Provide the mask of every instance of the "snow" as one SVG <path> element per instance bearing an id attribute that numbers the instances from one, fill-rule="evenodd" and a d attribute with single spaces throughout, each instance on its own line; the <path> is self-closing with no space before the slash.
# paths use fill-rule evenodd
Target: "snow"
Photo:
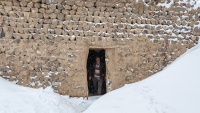
<path id="1" fill-rule="evenodd" d="M 200 0 L 197 0 L 196 3 L 193 8 L 196 9 L 200 7 Z"/>
<path id="2" fill-rule="evenodd" d="M 200 39 L 199 44 L 194 47 L 181 56 L 170 65 L 160 72 L 142 81 L 136 83 L 130 84 L 106 94 L 92 104 L 84 113 L 200 113 L 200 81 Z"/>
<path id="3" fill-rule="evenodd" d="M 174 0 L 171 0 L 170 3 L 167 3 L 167 0 L 164 2 L 166 3 L 158 3 L 158 6 L 165 6 L 166 8 L 170 8 L 171 6 L 174 2 Z"/>
<path id="4" fill-rule="evenodd" d="M 90 97 L 89 100 L 88 100 L 81 98 L 71 98 L 68 96 L 62 96 L 53 92 L 53 88 L 49 87 L 45 89 L 34 89 L 16 85 L 16 84 L 7 81 L 0 77 L 0 113 L 80 113 L 86 109 L 93 101 L 99 98 L 99 96 L 94 97 Z"/>
<path id="5" fill-rule="evenodd" d="M 196 26 L 199 30 L 200 28 L 200 21 L 198 21 L 198 24 L 194 25 L 194 29 Z"/>
<path id="6" fill-rule="evenodd" d="M 186 0 L 181 0 L 177 2 L 178 4 L 185 3 L 189 3 L 192 7 L 194 4 L 194 7 L 190 8 L 189 9 L 189 10 L 194 9 L 198 9 L 200 6 L 200 0 L 188 0 L 190 1 Z M 174 2 L 174 0 L 171 0 L 170 3 L 167 3 L 167 0 L 163 3 L 158 3 L 158 6 L 165 6 L 166 8 L 170 8 Z"/>

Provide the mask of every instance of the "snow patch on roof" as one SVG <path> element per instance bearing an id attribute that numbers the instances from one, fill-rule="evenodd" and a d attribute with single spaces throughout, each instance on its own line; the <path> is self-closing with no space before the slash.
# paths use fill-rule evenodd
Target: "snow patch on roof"
<path id="1" fill-rule="evenodd" d="M 200 0 L 197 0 L 196 3 L 193 8 L 196 9 L 200 7 Z"/>
<path id="2" fill-rule="evenodd" d="M 166 0 L 165 3 L 158 3 L 158 6 L 165 6 L 166 8 L 170 8 L 171 6 L 174 2 L 174 0 L 171 0 L 170 4 L 169 2 L 168 4 Z"/>

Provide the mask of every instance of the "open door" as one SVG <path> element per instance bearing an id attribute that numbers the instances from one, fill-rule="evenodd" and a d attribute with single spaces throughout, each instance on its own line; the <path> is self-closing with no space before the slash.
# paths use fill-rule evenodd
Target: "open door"
<path id="1" fill-rule="evenodd" d="M 87 76 L 88 88 L 89 96 L 98 95 L 102 95 L 106 93 L 107 92 L 106 87 L 106 71 L 105 54 L 105 50 L 101 49 L 90 49 L 89 52 L 87 62 Z M 98 58 L 99 58 L 100 62 L 99 60 L 100 67 L 97 62 Z"/>

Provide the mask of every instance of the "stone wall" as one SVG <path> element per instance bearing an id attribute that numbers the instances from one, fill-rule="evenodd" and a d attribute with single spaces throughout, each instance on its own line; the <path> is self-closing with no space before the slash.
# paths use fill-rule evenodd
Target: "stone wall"
<path id="1" fill-rule="evenodd" d="M 111 91 L 128 83 L 132 83 L 143 79 L 161 70 L 190 48 L 197 44 L 200 34 L 200 28 L 197 27 L 200 23 L 200 8 L 194 9 L 195 2 L 186 3 L 182 1 L 176 0 L 173 2 L 162 0 L 156 5 L 153 1 L 148 0 L 135 2 L 137 0 L 94 0 L 90 1 L 76 0 L 24 0 L 20 1 L 16 0 L 0 0 L 0 34 L 6 34 L 0 36 L 0 76 L 21 85 L 36 88 L 52 86 L 56 92 L 64 95 L 67 94 L 71 96 L 88 96 L 86 66 L 89 49 L 101 48 L 106 50 L 106 59 L 107 91 Z M 164 6 L 165 3 L 172 6 Z"/>

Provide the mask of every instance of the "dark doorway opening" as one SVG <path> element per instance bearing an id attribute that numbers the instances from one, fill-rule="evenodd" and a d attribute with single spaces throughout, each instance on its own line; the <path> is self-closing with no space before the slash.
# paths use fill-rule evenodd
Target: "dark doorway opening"
<path id="1" fill-rule="evenodd" d="M 87 74 L 88 88 L 89 96 L 98 95 L 102 95 L 106 93 L 106 71 L 105 54 L 105 50 L 101 49 L 93 49 L 89 50 L 89 52 L 87 62 Z M 97 63 L 97 57 L 99 57 L 100 61 L 100 68 L 95 67 L 98 66 Z M 100 71 L 99 77 L 100 76 L 99 78 L 95 73 L 99 69 Z M 98 81 L 98 82 L 95 82 L 96 78 L 98 78 Z M 97 86 L 101 83 L 103 84 L 99 86 Z M 97 88 L 102 88 L 100 89 L 102 90 L 98 91 L 99 89 Z M 101 81 L 100 83 L 99 81 L 101 80 Z"/>

